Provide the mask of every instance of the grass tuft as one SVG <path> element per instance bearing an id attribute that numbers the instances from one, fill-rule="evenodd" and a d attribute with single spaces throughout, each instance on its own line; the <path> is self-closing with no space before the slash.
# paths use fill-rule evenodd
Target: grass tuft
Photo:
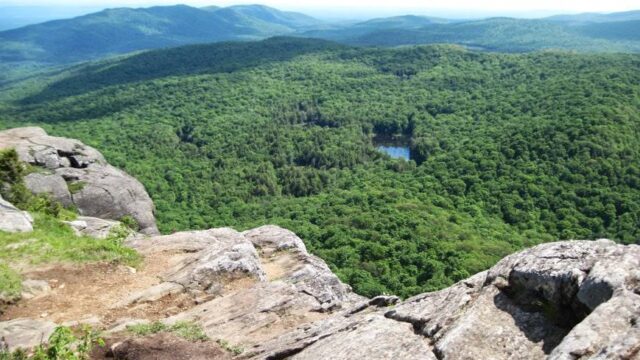
<path id="1" fill-rule="evenodd" d="M 233 345 L 231 344 L 227 341 L 223 339 L 219 339 L 218 341 L 217 339 L 217 344 L 225 350 L 231 353 L 235 356 L 242 354 L 245 350 L 243 348 L 237 345 Z"/>
<path id="2" fill-rule="evenodd" d="M 21 280 L 20 276 L 8 266 L 4 263 L 0 263 L 0 298 L 12 299 L 20 295 L 22 289 Z"/>
<path id="3" fill-rule="evenodd" d="M 79 192 L 85 187 L 86 183 L 87 182 L 81 181 L 77 181 L 75 182 L 67 183 L 67 185 L 68 189 L 71 194 L 75 194 Z"/>
<path id="4" fill-rule="evenodd" d="M 124 232 L 115 232 L 106 239 L 96 239 L 84 236 L 77 236 L 69 226 L 56 218 L 42 213 L 33 214 L 35 222 L 33 232 L 25 233 L 10 233 L 0 232 L 0 261 L 7 263 L 18 262 L 36 264 L 55 262 L 81 262 L 104 261 L 117 262 L 136 267 L 140 261 L 140 256 L 133 250 L 122 245 L 123 237 L 128 233 Z"/>
<path id="5" fill-rule="evenodd" d="M 167 325 L 161 322 L 157 321 L 149 324 L 141 324 L 128 326 L 127 330 L 132 333 L 139 336 L 146 336 L 162 332 L 174 334 L 189 341 L 205 341 L 209 339 L 200 326 L 194 323 L 185 321 L 177 322 L 172 325 Z"/>

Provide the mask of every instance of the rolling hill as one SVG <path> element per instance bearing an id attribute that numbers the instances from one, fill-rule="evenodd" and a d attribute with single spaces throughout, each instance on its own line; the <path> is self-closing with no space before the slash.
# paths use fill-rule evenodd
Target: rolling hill
<path id="1" fill-rule="evenodd" d="M 588 22 L 569 20 L 495 18 L 467 21 L 450 21 L 425 18 L 402 17 L 382 19 L 360 23 L 339 29 L 314 31 L 306 32 L 306 36 L 323 38 L 353 45 L 370 46 L 391 46 L 446 43 L 463 45 L 476 49 L 505 52 L 520 52 L 551 49 L 558 49 L 585 52 L 640 52 L 640 23 L 636 20 L 609 22 Z M 633 18 L 630 14 L 620 18 Z M 612 14 L 608 18 L 617 18 Z"/>
<path id="2" fill-rule="evenodd" d="M 134 9 L 130 8 L 111 9 L 67 20 L 58 20 L 11 30 L 0 33 L 0 62 L 31 61 L 45 63 L 67 63 L 92 59 L 135 51 L 197 43 L 244 39 L 249 40 L 290 33 L 320 24 L 320 21 L 301 14 L 285 12 L 259 5 L 201 9 L 182 5 Z"/>
<path id="3" fill-rule="evenodd" d="M 640 20 L 640 9 L 635 11 L 620 12 L 607 14 L 597 13 L 585 13 L 573 15 L 557 15 L 546 18 L 546 20 L 576 24 L 587 23 L 597 23 L 618 22 L 625 21 Z"/>

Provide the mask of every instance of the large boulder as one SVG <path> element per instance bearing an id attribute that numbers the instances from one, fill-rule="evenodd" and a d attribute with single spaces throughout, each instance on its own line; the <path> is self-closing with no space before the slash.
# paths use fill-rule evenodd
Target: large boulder
<path id="1" fill-rule="evenodd" d="M 5 200 L 0 195 L 0 231 L 11 232 L 28 232 L 33 231 L 33 220 L 28 212 L 22 211 L 18 209 L 10 203 Z"/>
<path id="2" fill-rule="evenodd" d="M 315 359 L 329 353 L 339 358 L 366 359 L 412 358 L 431 359 L 639 359 L 640 352 L 640 245 L 625 246 L 602 240 L 598 241 L 575 241 L 545 244 L 507 257 L 491 269 L 441 291 L 414 296 L 392 308 L 373 308 L 371 302 L 284 334 L 253 348 L 242 357 L 258 359 L 269 358 Z"/>
<path id="3" fill-rule="evenodd" d="M 24 180 L 28 189 L 34 193 L 39 194 L 47 194 L 65 206 L 73 205 L 73 200 L 67 182 L 61 176 L 54 174 L 39 173 L 35 172 L 27 175 Z"/>
<path id="4" fill-rule="evenodd" d="M 15 148 L 21 160 L 38 167 L 40 171 L 26 176 L 25 183 L 32 192 L 49 194 L 53 198 L 65 205 L 74 205 L 82 215 L 107 219 L 118 220 L 125 216 L 132 216 L 140 226 L 141 232 L 147 234 L 154 234 L 158 233 L 154 216 L 154 206 L 142 184 L 124 172 L 108 164 L 99 152 L 77 140 L 48 136 L 43 129 L 35 127 L 9 129 L 0 132 L 0 149 Z"/>
<path id="5" fill-rule="evenodd" d="M 163 236 L 153 237 L 149 239 L 137 239 L 128 244 L 143 254 L 149 256 L 164 251 L 186 251 L 191 253 L 186 256 L 177 264 L 170 268 L 161 276 L 164 281 L 178 284 L 192 292 L 217 293 L 223 284 L 236 279 L 249 278 L 264 282 L 266 278 L 257 251 L 239 232 L 229 228 L 222 228 L 202 231 L 186 232 Z"/>

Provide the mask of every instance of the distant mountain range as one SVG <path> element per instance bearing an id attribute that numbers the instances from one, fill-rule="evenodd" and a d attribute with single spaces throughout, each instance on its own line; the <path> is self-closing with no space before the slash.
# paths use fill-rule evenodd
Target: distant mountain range
<path id="1" fill-rule="evenodd" d="M 574 15 L 559 15 L 548 17 L 547 20 L 578 23 L 593 23 L 620 22 L 638 20 L 640 19 L 640 10 L 635 11 L 621 12 L 608 14 L 594 13 L 586 13 Z"/>
<path id="2" fill-rule="evenodd" d="M 257 5 L 245 6 L 195 8 L 183 5 L 132 9 L 128 8 L 110 9 L 72 19 L 52 21 L 11 30 L 0 32 L 0 61 L 31 61 L 57 63 L 65 63 L 100 58 L 108 55 L 119 54 L 140 50 L 175 46 L 179 45 L 230 40 L 255 40 L 277 35 L 290 34 L 321 26 L 323 22 L 302 14 L 281 11 L 264 6 Z"/>
<path id="3" fill-rule="evenodd" d="M 80 5 L 76 6 L 48 6 L 44 5 L 40 6 L 26 6 L 22 5 L 8 6 L 4 6 L 0 5 L 0 31 L 12 29 L 34 24 L 42 23 L 48 21 L 75 17 L 102 10 L 96 6 L 84 6 Z"/>
<path id="4" fill-rule="evenodd" d="M 605 14 L 589 14 L 558 16 L 542 19 L 491 18 L 487 19 L 460 21 L 427 17 L 405 16 L 372 20 L 362 23 L 329 30 L 317 30 L 305 32 L 304 36 L 323 38 L 353 45 L 374 46 L 391 46 L 442 43 L 450 43 L 462 45 L 477 49 L 496 51 L 515 52 L 549 49 L 561 49 L 588 52 L 640 52 L 640 11 Z"/>
<path id="5" fill-rule="evenodd" d="M 236 40 L 254 40 L 281 35 L 321 38 L 352 45 L 375 46 L 393 46 L 438 43 L 452 43 L 483 50 L 513 52 L 552 49 L 605 52 L 640 52 L 640 11 L 606 14 L 560 15 L 542 19 L 495 18 L 465 21 L 412 15 L 375 19 L 353 24 L 339 25 L 324 22 L 303 14 L 283 11 L 260 5 L 197 8 L 182 5 L 145 8 L 116 8 L 65 20 L 57 20 L 0 32 L 0 62 L 72 63 L 143 50 L 190 44 Z"/>

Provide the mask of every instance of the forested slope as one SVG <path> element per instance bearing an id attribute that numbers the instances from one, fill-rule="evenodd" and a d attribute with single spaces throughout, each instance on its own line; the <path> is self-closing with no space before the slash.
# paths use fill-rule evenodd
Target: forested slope
<path id="1" fill-rule="evenodd" d="M 548 240 L 608 237 L 624 243 L 640 242 L 640 57 L 636 55 L 583 55 L 547 52 L 515 55 L 476 53 L 449 46 L 414 47 L 390 50 L 347 48 L 313 40 L 279 38 L 250 44 L 232 43 L 181 48 L 138 55 L 110 62 L 90 64 L 6 86 L 0 96 L 0 128 L 37 124 L 53 134 L 77 138 L 102 150 L 109 162 L 142 180 L 157 205 L 159 225 L 162 231 L 227 226 L 245 229 L 273 222 L 294 231 L 360 293 L 367 295 L 388 292 L 405 296 L 442 287 L 485 268 L 503 256 L 525 246 Z M 371 140 L 374 134 L 409 136 L 413 161 L 393 160 L 375 150 Z M 162 67 L 139 70 L 145 60 L 164 58 Z M 248 56 L 224 58 L 220 54 L 237 52 Z M 264 53 L 283 53 L 262 62 Z"/>

